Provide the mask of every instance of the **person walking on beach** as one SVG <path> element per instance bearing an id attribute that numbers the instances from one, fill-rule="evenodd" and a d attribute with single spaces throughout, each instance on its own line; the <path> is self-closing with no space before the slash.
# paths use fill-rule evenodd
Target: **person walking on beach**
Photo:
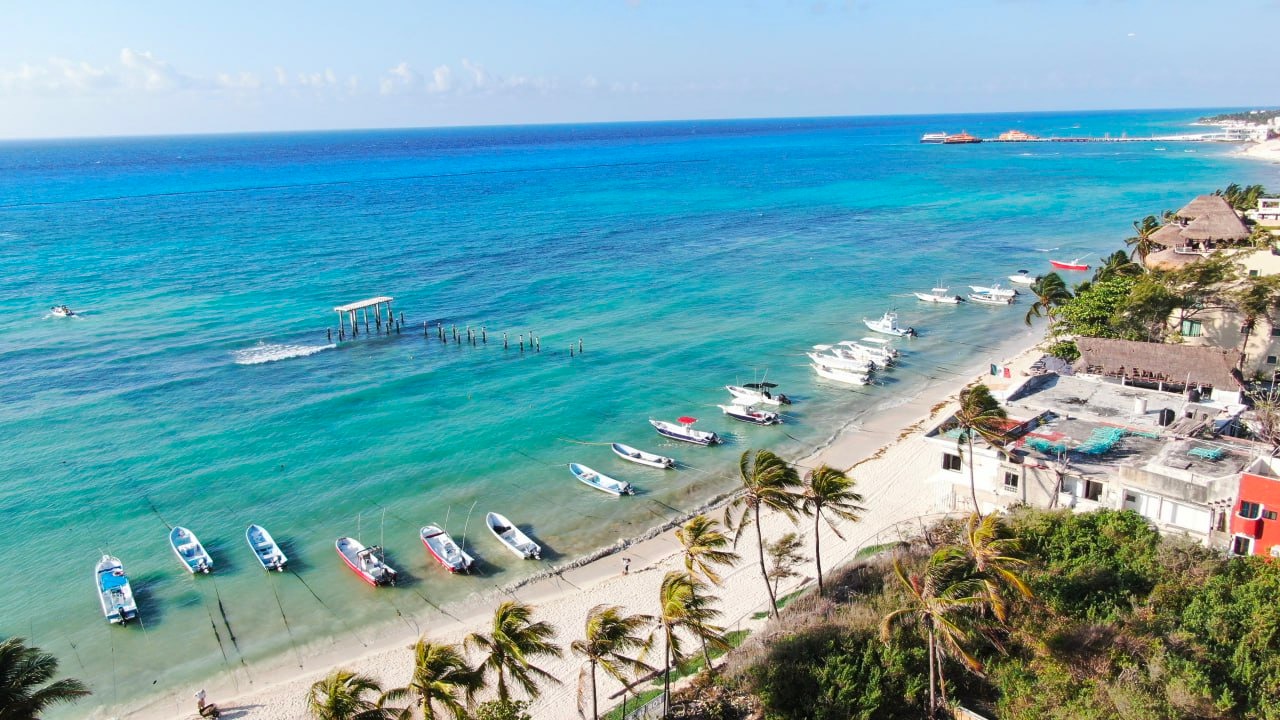
<path id="1" fill-rule="evenodd" d="M 629 569 L 631 561 L 629 557 L 623 557 L 623 575 L 629 575 Z"/>

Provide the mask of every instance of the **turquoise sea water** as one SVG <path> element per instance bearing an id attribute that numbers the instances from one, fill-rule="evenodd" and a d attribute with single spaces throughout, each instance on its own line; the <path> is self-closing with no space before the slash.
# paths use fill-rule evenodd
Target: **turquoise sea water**
<path id="1" fill-rule="evenodd" d="M 917 143 L 922 132 L 965 130 L 988 137 L 1013 127 L 1044 135 L 1182 132 L 1198 111 L 669 123 L 0 143 L 0 458 L 0 566 L 12 581 L 0 585 L 0 635 L 25 635 L 59 656 L 64 671 L 89 681 L 96 695 L 62 715 L 138 702 L 151 692 L 291 653 L 300 638 L 359 635 L 386 623 L 414 624 L 437 604 L 460 600 L 641 531 L 729 487 L 728 468 L 744 448 L 766 446 L 796 457 L 827 440 L 852 412 L 887 402 L 980 357 L 1019 328 L 1026 307 L 925 307 L 908 295 L 942 281 L 960 292 L 1025 268 L 1044 273 L 1048 257 L 1095 259 L 1122 243 L 1132 221 L 1233 181 L 1278 184 L 1273 167 L 1230 158 L 1228 146 L 1161 144 L 990 144 L 950 148 Z M 860 321 L 895 306 L 920 333 L 901 368 L 879 387 L 848 389 L 816 380 L 801 353 L 811 344 L 867 335 Z M 781 429 L 732 425 L 718 413 L 726 385 L 766 374 L 797 400 Z M 107 627 L 91 586 L 92 565 L 105 550 L 122 558 L 133 579 L 146 629 Z M 390 294 L 407 321 L 403 333 L 327 345 L 335 304 Z M 386 545 L 407 586 L 374 592 L 340 565 L 332 541 L 355 534 Z M 456 536 L 466 530 L 484 572 L 453 578 L 428 560 L 415 529 L 445 519 Z M 482 530 L 486 510 L 504 512 L 547 546 L 547 563 L 518 562 Z M 653 433 L 645 419 L 684 415 L 729 436 L 726 448 L 673 447 Z M 167 546 L 166 522 L 195 529 L 215 557 L 214 576 L 188 577 Z M 284 543 L 297 573 L 266 577 L 243 542 L 244 527 L 260 522 Z M 577 484 L 564 466 L 582 462 L 637 484 L 637 497 L 615 499 Z M 674 456 L 691 467 L 667 473 L 622 463 L 600 444 L 612 439 Z M 488 344 L 474 348 L 422 338 L 422 322 L 488 328 Z M 83 315 L 75 320 L 49 317 L 48 307 L 65 301 Z M 541 353 L 517 351 L 516 336 L 540 335 Z M 569 358 L 580 337 L 586 353 Z"/>

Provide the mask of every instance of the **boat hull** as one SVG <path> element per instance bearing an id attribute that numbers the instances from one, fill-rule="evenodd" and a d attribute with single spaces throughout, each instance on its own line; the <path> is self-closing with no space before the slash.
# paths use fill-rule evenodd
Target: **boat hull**
<path id="1" fill-rule="evenodd" d="M 650 420 L 651 424 L 658 433 L 671 439 L 701 446 L 707 446 L 721 442 L 719 437 L 715 432 L 696 431 L 686 432 L 679 426 L 672 426 L 667 423 Z"/>
<path id="2" fill-rule="evenodd" d="M 1091 268 L 1088 264 L 1072 263 L 1068 263 L 1060 261 L 1053 260 L 1049 261 L 1052 267 L 1063 270 L 1074 271 L 1087 271 Z"/>
<path id="3" fill-rule="evenodd" d="M 740 422 L 760 426 L 767 426 L 777 424 L 781 424 L 781 418 L 777 413 L 765 412 L 752 413 L 741 411 L 733 406 L 719 406 L 725 415 Z"/>
<path id="4" fill-rule="evenodd" d="M 420 529 L 420 539 L 431 556 L 441 565 L 451 573 L 464 573 L 470 570 L 475 560 L 469 555 L 446 533 L 438 526 L 430 525 Z M 448 546 L 457 550 L 457 554 L 451 557 L 447 550 Z"/>
<path id="5" fill-rule="evenodd" d="M 169 540 L 175 555 L 186 569 L 193 574 L 201 573 L 208 574 L 213 568 L 212 559 L 198 539 L 196 535 L 188 529 L 181 526 L 176 526 L 170 530 Z"/>
<path id="6" fill-rule="evenodd" d="M 486 517 L 486 525 L 497 540 L 513 554 L 522 559 L 540 560 L 541 547 L 517 528 L 515 524 L 505 517 L 497 513 L 489 512 Z"/>
<path id="7" fill-rule="evenodd" d="M 264 527 L 255 524 L 250 526 L 246 531 L 246 540 L 264 570 L 282 572 L 286 569 L 288 560 L 278 544 Z"/>
<path id="8" fill-rule="evenodd" d="M 572 475 L 583 484 L 594 489 L 616 496 L 628 495 L 633 494 L 633 487 L 628 483 L 611 478 L 589 468 L 575 463 L 570 463 L 569 469 Z"/>
<path id="9" fill-rule="evenodd" d="M 387 573 L 380 579 L 358 565 L 355 557 L 362 551 L 366 549 L 363 545 L 351 538 L 338 538 L 335 544 L 335 549 L 346 566 L 364 582 L 375 588 L 395 584 L 396 572 L 382 562 L 382 566 Z M 344 546 L 350 550 L 350 554 L 344 550 Z"/>
<path id="10" fill-rule="evenodd" d="M 611 443 L 611 448 L 616 455 L 624 460 L 649 467 L 660 469 L 673 469 L 676 462 L 671 458 L 641 451 L 633 447 L 617 443 Z"/>

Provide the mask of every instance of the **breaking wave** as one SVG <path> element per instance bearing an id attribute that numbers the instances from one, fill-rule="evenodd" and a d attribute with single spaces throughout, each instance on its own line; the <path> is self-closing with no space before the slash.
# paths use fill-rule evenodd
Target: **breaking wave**
<path id="1" fill-rule="evenodd" d="M 337 346 L 333 344 L 319 345 L 299 345 L 260 343 L 254 347 L 233 351 L 234 363 L 242 365 L 253 365 L 312 355 Z"/>

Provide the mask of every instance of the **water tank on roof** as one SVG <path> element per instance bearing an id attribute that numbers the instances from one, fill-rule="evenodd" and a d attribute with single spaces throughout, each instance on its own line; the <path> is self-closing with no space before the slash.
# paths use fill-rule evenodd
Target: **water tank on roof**
<path id="1" fill-rule="evenodd" d="M 1134 399 L 1134 414 L 1138 416 L 1142 416 L 1146 414 L 1147 410 L 1147 398 L 1143 397 L 1138 397 Z"/>
<path id="2" fill-rule="evenodd" d="M 1187 401 L 1193 403 L 1198 403 L 1201 399 L 1201 391 L 1197 388 L 1188 388 L 1186 392 Z"/>
<path id="3" fill-rule="evenodd" d="M 1158 414 L 1158 424 L 1161 426 L 1168 426 L 1174 422 L 1175 414 L 1173 410 L 1169 408 L 1162 408 Z"/>

